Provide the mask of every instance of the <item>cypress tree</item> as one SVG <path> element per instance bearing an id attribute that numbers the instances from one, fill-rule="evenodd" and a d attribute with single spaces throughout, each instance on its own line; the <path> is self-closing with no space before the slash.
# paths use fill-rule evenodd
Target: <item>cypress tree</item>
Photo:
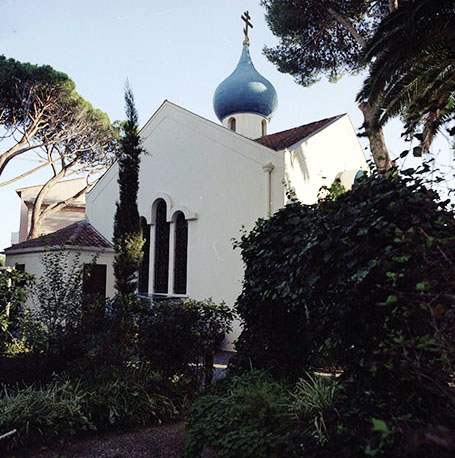
<path id="1" fill-rule="evenodd" d="M 139 173 L 141 154 L 143 150 L 139 134 L 138 121 L 138 115 L 135 107 L 133 93 L 127 82 L 125 86 L 125 105 L 126 119 L 122 127 L 123 133 L 120 143 L 118 158 L 119 173 L 118 177 L 119 189 L 119 200 L 116 204 L 116 212 L 114 222 L 114 236 L 113 240 L 116 253 L 114 264 L 115 288 L 120 296 L 134 293 L 137 285 L 137 274 L 142 258 L 142 247 L 144 242 L 142 234 L 137 203 L 137 196 L 139 185 Z"/>

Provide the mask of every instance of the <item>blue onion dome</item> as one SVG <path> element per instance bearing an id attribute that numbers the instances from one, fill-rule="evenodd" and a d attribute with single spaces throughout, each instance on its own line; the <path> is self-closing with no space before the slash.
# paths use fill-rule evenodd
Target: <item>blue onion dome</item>
<path id="1" fill-rule="evenodd" d="M 240 60 L 232 74 L 219 84 L 215 92 L 213 102 L 215 113 L 220 121 L 232 114 L 237 113 L 253 113 L 263 116 L 269 120 L 277 107 L 278 100 L 276 90 L 268 80 L 258 73 L 253 64 L 250 56 L 248 44 L 244 44 Z"/>

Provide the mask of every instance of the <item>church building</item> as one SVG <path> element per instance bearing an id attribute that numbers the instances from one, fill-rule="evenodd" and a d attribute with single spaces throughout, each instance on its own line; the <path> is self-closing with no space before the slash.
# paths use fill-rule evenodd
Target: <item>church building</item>
<path id="1" fill-rule="evenodd" d="M 165 100 L 140 131 L 145 152 L 141 160 L 138 203 L 145 240 L 144 257 L 139 277 L 139 293 L 150 296 L 154 295 L 200 299 L 211 297 L 215 301 L 233 305 L 242 288 L 243 268 L 240 251 L 233 249 L 233 239 L 240 239 L 242 230 L 251 230 L 258 218 L 266 218 L 286 204 L 286 189 L 293 189 L 300 200 L 308 204 L 316 202 L 319 190 L 323 185 L 330 186 L 337 177 L 346 188 L 350 188 L 358 172 L 368 169 L 363 150 L 347 114 L 337 115 L 269 135 L 269 124 L 278 104 L 278 96 L 272 84 L 255 69 L 249 53 L 249 42 L 246 29 L 240 60 L 232 73 L 216 89 L 213 100 L 214 110 L 221 124 L 212 122 L 169 101 Z M 101 280 L 107 296 L 115 295 L 112 262 L 114 255 L 111 244 L 118 191 L 118 167 L 115 163 L 100 179 L 86 196 L 86 221 L 65 227 L 69 250 L 102 253 L 97 263 L 105 263 Z M 6 248 L 8 265 L 21 264 L 28 271 L 39 275 L 36 259 L 51 239 L 40 238 Z M 79 233 L 77 244 L 71 237 L 73 229 Z M 237 328 L 229 339 L 228 347 L 239 332 Z M 53 236 L 62 242 L 58 230 Z"/>

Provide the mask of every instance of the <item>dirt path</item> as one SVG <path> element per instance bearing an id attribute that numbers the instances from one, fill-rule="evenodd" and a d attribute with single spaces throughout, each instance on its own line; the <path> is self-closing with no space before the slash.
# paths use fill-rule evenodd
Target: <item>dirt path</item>
<path id="1" fill-rule="evenodd" d="M 58 446 L 44 450 L 40 448 L 23 452 L 17 452 L 8 456 L 16 458 L 176 458 L 181 457 L 184 450 L 185 439 L 184 422 L 151 427 L 139 431 L 124 433 L 109 434 L 85 439 L 76 439 L 62 446 Z"/>

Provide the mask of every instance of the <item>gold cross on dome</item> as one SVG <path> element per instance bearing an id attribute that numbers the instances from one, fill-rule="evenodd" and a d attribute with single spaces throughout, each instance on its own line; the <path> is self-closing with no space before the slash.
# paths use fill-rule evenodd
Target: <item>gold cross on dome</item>
<path id="1" fill-rule="evenodd" d="M 248 29 L 249 25 L 252 29 L 254 27 L 250 21 L 251 18 L 248 11 L 245 11 L 241 18 L 245 23 L 245 27 L 243 29 L 244 35 L 245 33 L 245 38 L 243 44 L 249 45 L 250 43 L 248 35 Z"/>

